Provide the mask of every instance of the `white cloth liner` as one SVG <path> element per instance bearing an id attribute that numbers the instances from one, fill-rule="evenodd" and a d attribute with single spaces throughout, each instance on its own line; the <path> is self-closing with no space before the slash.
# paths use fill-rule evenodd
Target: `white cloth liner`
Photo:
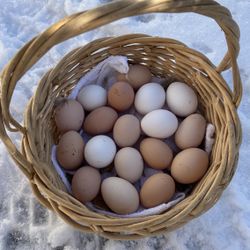
<path id="1" fill-rule="evenodd" d="M 94 84 L 101 85 L 107 89 L 115 82 L 115 76 L 116 72 L 127 73 L 129 68 L 128 63 L 127 57 L 121 56 L 111 56 L 101 62 L 85 75 L 81 78 L 71 93 L 68 97 L 68 99 L 76 99 L 77 96 L 82 87 L 90 84 Z M 128 218 L 160 214 L 184 199 L 186 195 L 185 192 L 177 192 L 171 200 L 167 203 L 162 204 L 152 208 L 146 209 L 140 206 L 136 212 L 126 215 L 121 215 L 108 211 L 99 209 L 92 202 L 87 202 L 85 205 L 94 211 L 106 215 L 118 217 L 123 218 Z M 56 156 L 56 145 L 53 145 L 51 155 L 52 162 L 55 169 L 61 178 L 66 187 L 68 192 L 72 194 L 71 185 L 69 181 L 66 176 L 66 173 L 73 175 L 75 171 L 66 171 L 61 167 L 57 161 Z M 215 130 L 213 124 L 208 124 L 206 129 L 205 150 L 210 153 L 214 142 L 213 135 Z M 134 184 L 138 191 L 147 178 L 148 178 L 153 174 L 158 171 L 146 166 L 145 165 L 144 174 L 140 180 L 141 182 Z M 112 176 L 117 175 L 114 171 L 111 173 L 105 173 L 102 175 L 102 179 Z M 90 137 L 81 130 L 80 133 L 83 137 L 86 143 Z M 161 82 L 163 79 L 156 79 L 156 82 Z M 132 109 L 128 112 L 135 113 L 134 109 Z M 168 143 L 172 143 L 169 140 Z"/>

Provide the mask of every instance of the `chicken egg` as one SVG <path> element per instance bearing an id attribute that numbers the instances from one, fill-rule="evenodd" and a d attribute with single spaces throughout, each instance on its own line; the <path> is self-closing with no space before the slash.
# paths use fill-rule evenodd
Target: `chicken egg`
<path id="1" fill-rule="evenodd" d="M 140 151 L 146 163 L 151 167 L 155 169 L 161 170 L 170 167 L 173 157 L 173 153 L 170 147 L 164 142 L 158 139 L 152 138 L 147 138 L 143 140 L 142 140 L 140 144 Z"/>
<path id="2" fill-rule="evenodd" d="M 164 173 L 159 173 L 153 175 L 146 180 L 142 187 L 140 191 L 140 199 L 142 204 L 145 208 L 149 208 L 168 202 L 173 196 L 175 192 L 175 183 L 172 177 L 171 176 Z"/>
<path id="3" fill-rule="evenodd" d="M 152 75 L 150 71 L 146 66 L 137 64 L 139 65 L 131 65 L 129 66 L 129 70 L 126 76 L 127 80 L 134 89 L 138 89 L 139 88 L 143 85 L 150 82 L 152 77 Z"/>
<path id="4" fill-rule="evenodd" d="M 88 166 L 84 166 L 84 167 L 79 168 L 75 173 L 72 179 L 72 192 L 74 197 L 80 201 L 84 203 L 92 200 L 96 197 L 99 192 L 101 183 L 101 176 L 98 170 L 94 168 Z"/>
<path id="5" fill-rule="evenodd" d="M 131 107 L 134 101 L 134 91 L 132 87 L 126 82 L 121 81 L 119 82 L 114 83 L 108 92 L 108 104 L 115 109 L 119 111 L 124 111 Z"/>
<path id="6" fill-rule="evenodd" d="M 78 94 L 77 99 L 81 104 L 85 110 L 90 111 L 102 106 L 105 106 L 107 102 L 107 91 L 102 87 L 98 85 L 96 85 L 92 84 L 94 85 L 88 85 L 82 88 Z"/>
<path id="7" fill-rule="evenodd" d="M 193 89 L 186 84 L 185 84 L 181 82 L 173 82 L 175 83 L 171 83 L 167 89 L 166 94 L 166 101 L 168 106 L 172 112 L 178 116 L 185 117 L 193 113 L 197 110 L 198 102 L 197 96 L 196 95 Z"/>
<path id="8" fill-rule="evenodd" d="M 198 147 L 201 143 L 205 135 L 206 125 L 206 121 L 204 117 L 202 115 L 198 114 L 191 114 L 182 121 L 177 130 L 175 134 L 175 142 L 177 146 L 181 149 L 184 149 L 194 147 Z"/>
<path id="9" fill-rule="evenodd" d="M 94 135 L 107 133 L 111 131 L 118 117 L 118 116 L 117 112 L 113 109 L 109 107 L 103 106 L 105 107 L 100 107 L 92 111 L 86 118 L 84 122 L 84 126 L 83 127 L 85 132 Z"/>
<path id="10" fill-rule="evenodd" d="M 176 155 L 172 163 L 171 168 L 171 174 L 176 181 L 183 184 L 190 184 L 195 182 L 201 179 L 206 172 L 208 167 L 209 162 L 208 155 L 204 150 L 197 148 L 189 148 L 182 151 Z"/>
<path id="11" fill-rule="evenodd" d="M 151 111 L 151 112 L 144 116 L 142 120 L 141 121 L 141 127 L 144 133 L 149 136 L 151 137 L 160 138 L 165 138 L 169 137 L 174 134 L 178 126 L 178 121 L 175 115 L 169 111 L 167 110 L 162 109 L 158 109 L 158 110 Z"/>
<path id="12" fill-rule="evenodd" d="M 109 208 L 113 211 L 118 214 L 129 214 L 134 212 L 138 209 L 139 205 L 139 196 L 137 191 L 133 185 L 129 182 L 121 178 L 117 177 L 109 177 L 104 180 L 101 185 L 101 190 L 102 196 L 105 202 Z"/>
<path id="13" fill-rule="evenodd" d="M 110 137 L 103 135 L 99 135 L 91 138 L 86 144 L 84 153 L 86 161 L 88 162 L 88 164 L 96 168 L 103 168 L 109 165 L 113 160 L 115 156 L 116 152 L 116 146 L 114 142 Z"/>
<path id="14" fill-rule="evenodd" d="M 59 131 L 64 133 L 65 132 L 72 130 L 78 131 L 81 127 L 84 119 L 84 111 L 80 103 L 74 100 L 65 100 L 55 108 L 55 122 L 57 127 Z"/>
<path id="15" fill-rule="evenodd" d="M 135 98 L 135 102 L 134 102 L 136 110 L 141 114 L 146 114 L 154 110 L 159 109 L 163 107 L 165 103 L 165 91 L 163 87 L 160 84 L 156 83 L 148 83 L 144 85 L 137 91 Z"/>
<path id="16" fill-rule="evenodd" d="M 126 114 L 118 118 L 114 126 L 113 131 L 113 137 L 116 143 L 119 147 L 126 147 L 134 145 L 139 138 L 141 132 L 139 119 L 134 116 L 130 114 Z"/>
<path id="17" fill-rule="evenodd" d="M 134 148 L 130 147 L 126 147 L 121 149 L 117 152 L 114 162 L 116 172 L 117 172 L 118 176 L 132 183 L 133 183 L 140 179 L 141 175 L 142 176 L 144 165 L 142 157 L 138 150 Z"/>
<path id="18" fill-rule="evenodd" d="M 64 169 L 71 170 L 78 168 L 82 164 L 84 157 L 84 142 L 80 134 L 75 131 L 69 131 L 64 134 L 61 137 L 57 146 L 56 151 L 56 156 L 57 160 L 59 163 Z"/>

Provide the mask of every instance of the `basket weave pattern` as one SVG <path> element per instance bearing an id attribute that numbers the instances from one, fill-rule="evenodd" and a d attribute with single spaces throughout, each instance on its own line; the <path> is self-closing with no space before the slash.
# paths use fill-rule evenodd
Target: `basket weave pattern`
<path id="1" fill-rule="evenodd" d="M 241 141 L 241 128 L 236 110 L 241 100 L 242 90 L 238 66 L 236 61 L 239 50 L 239 29 L 228 10 L 214 1 L 210 0 L 183 0 L 179 1 L 169 0 L 124 0 L 108 4 L 101 7 L 67 17 L 57 23 L 27 43 L 6 66 L 1 74 L 0 136 L 5 145 L 15 162 L 27 177 L 36 196 L 43 205 L 54 211 L 68 223 L 76 228 L 85 232 L 95 232 L 105 237 L 116 239 L 135 239 L 173 230 L 186 223 L 193 218 L 198 216 L 214 205 L 234 174 L 237 164 L 239 148 Z M 69 94 L 80 78 L 95 66 L 111 55 L 123 55 L 128 57 L 130 63 L 142 63 L 148 66 L 152 73 L 156 76 L 182 81 L 192 86 L 198 95 L 200 107 L 207 120 L 215 126 L 216 136 L 210 160 L 210 167 L 203 179 L 199 182 L 189 196 L 170 210 L 158 215 L 134 218 L 116 218 L 99 214 L 90 210 L 66 192 L 64 185 L 52 166 L 51 159 L 51 146 L 59 140 L 53 120 L 53 109 L 56 102 Z M 39 83 L 37 90 L 27 106 L 24 117 L 24 125 L 19 124 L 10 113 L 10 102 L 18 80 L 53 46 L 65 40 L 123 17 L 138 15 L 153 12 L 193 12 L 213 18 L 224 31 L 228 47 L 228 52 L 217 68 L 202 54 L 173 39 L 154 37 L 141 34 L 134 34 L 117 37 L 109 37 L 96 40 L 67 54 L 55 67 L 45 74 Z M 234 88 L 230 90 L 220 73 L 230 67 L 232 68 Z M 21 133 L 23 138 L 20 151 L 10 138 L 6 131 Z"/>

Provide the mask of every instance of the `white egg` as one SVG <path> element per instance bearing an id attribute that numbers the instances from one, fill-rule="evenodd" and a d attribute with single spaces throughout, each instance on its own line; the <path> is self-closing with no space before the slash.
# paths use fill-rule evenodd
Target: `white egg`
<path id="1" fill-rule="evenodd" d="M 193 113 L 197 110 L 198 102 L 197 97 L 193 89 L 186 84 L 179 82 L 175 82 L 171 84 L 170 85 L 166 92 L 166 102 L 170 110 L 177 115 L 183 117 L 185 117 Z"/>
<path id="2" fill-rule="evenodd" d="M 77 99 L 82 105 L 85 110 L 90 111 L 102 106 L 105 106 L 107 102 L 107 91 L 102 87 L 98 85 L 88 85 L 84 87 L 83 87 L 79 93 L 78 94 Z"/>
<path id="3" fill-rule="evenodd" d="M 92 137 L 87 143 L 85 147 L 84 154 L 85 158 L 89 165 L 98 168 L 103 168 L 109 165 L 113 160 L 115 156 L 116 152 L 116 146 L 114 142 L 110 137 L 103 135 L 97 135 L 99 136 Z"/>
<path id="4" fill-rule="evenodd" d="M 162 108 L 165 102 L 165 91 L 163 87 L 160 84 L 156 83 L 150 83 L 143 85 L 137 92 L 135 98 L 135 102 L 134 102 L 136 110 L 140 113 L 142 114 L 146 114 L 154 110 Z"/>
<path id="5" fill-rule="evenodd" d="M 143 132 L 147 135 L 151 137 L 160 138 L 165 138 L 169 137 L 174 134 L 177 129 L 178 125 L 178 121 L 175 115 L 169 111 L 167 110 L 162 109 L 158 109 L 151 112 L 144 116 L 142 120 L 141 121 L 141 125 Z"/>

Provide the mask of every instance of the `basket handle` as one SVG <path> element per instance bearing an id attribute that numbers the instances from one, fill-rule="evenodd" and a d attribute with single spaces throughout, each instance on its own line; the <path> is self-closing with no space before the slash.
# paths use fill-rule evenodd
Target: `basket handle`
<path id="1" fill-rule="evenodd" d="M 10 103 L 14 90 L 18 80 L 52 47 L 68 39 L 106 24 L 125 17 L 139 15 L 149 13 L 175 13 L 192 12 L 213 18 L 222 29 L 225 34 L 228 50 L 222 61 L 216 69 L 219 73 L 231 67 L 232 67 L 233 83 L 233 91 L 230 91 L 235 106 L 238 107 L 242 94 L 242 86 L 237 62 L 237 58 L 239 51 L 239 30 L 238 26 L 232 18 L 230 11 L 213 0 L 120 0 L 103 5 L 97 8 L 74 14 L 65 18 L 53 25 L 49 28 L 26 44 L 15 56 L 8 64 L 3 71 L 1 75 L 1 99 L 2 119 L 6 127 L 11 131 L 20 131 L 25 133 L 25 129 L 13 118 L 9 111 Z"/>

